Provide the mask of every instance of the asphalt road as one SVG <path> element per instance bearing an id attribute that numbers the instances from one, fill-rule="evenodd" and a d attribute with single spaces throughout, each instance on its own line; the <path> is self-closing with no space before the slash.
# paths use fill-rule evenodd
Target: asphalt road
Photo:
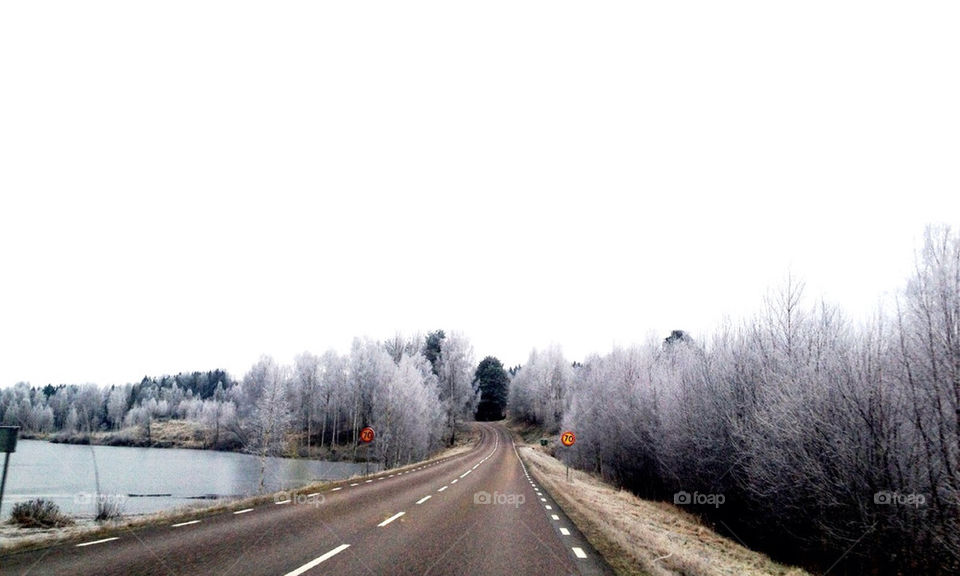
<path id="1" fill-rule="evenodd" d="M 468 452 L 418 465 L 402 473 L 388 472 L 331 486 L 314 495 L 299 494 L 284 502 L 178 521 L 174 524 L 127 530 L 106 541 L 76 542 L 0 557 L 0 574 L 41 575 L 242 575 L 289 576 L 329 574 L 537 575 L 613 574 L 553 501 L 527 473 L 506 430 L 497 424 L 479 424 L 480 441 Z"/>

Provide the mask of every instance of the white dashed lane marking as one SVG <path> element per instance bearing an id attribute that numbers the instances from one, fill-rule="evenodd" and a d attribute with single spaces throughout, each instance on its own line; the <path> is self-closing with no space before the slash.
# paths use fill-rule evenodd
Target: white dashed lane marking
<path id="1" fill-rule="evenodd" d="M 572 549 L 577 558 L 584 559 L 588 557 L 581 547 L 573 547 Z"/>
<path id="2" fill-rule="evenodd" d="M 246 509 L 239 510 L 232 513 L 235 515 L 244 514 L 253 511 L 253 508 L 248 508 Z"/>
<path id="3" fill-rule="evenodd" d="M 431 495 L 427 495 L 416 502 L 418 505 L 423 503 L 428 500 L 432 497 Z"/>
<path id="4" fill-rule="evenodd" d="M 200 520 L 193 520 L 170 525 L 173 527 L 180 527 L 195 524 L 200 523 Z"/>
<path id="5" fill-rule="evenodd" d="M 99 540 L 83 543 L 78 544 L 74 547 L 82 547 L 99 544 L 111 541 L 118 540 L 120 537 L 110 537 L 112 538 L 107 538 Z"/>
<path id="6" fill-rule="evenodd" d="M 405 512 L 400 512 L 388 518 L 382 522 L 377 525 L 379 527 L 383 527 L 389 524 L 395 520 L 399 518 L 405 514 Z"/>
<path id="7" fill-rule="evenodd" d="M 560 528 L 560 533 L 565 536 L 571 535 L 568 529 L 566 528 Z"/>
<path id="8" fill-rule="evenodd" d="M 349 547 L 349 544 L 343 544 L 330 551 L 295 570 L 287 573 L 285 576 L 299 576 Z"/>

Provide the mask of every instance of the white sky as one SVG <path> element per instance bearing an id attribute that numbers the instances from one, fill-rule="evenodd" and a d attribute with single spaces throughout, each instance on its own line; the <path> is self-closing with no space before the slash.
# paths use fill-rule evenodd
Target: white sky
<path id="1" fill-rule="evenodd" d="M 560 343 L 571 360 L 680 329 L 704 335 L 725 315 L 738 319 L 758 309 L 762 295 L 791 272 L 807 281 L 808 296 L 823 296 L 857 315 L 902 286 L 926 223 L 960 224 L 960 9 L 956 2 L 377 2 L 236 2 L 188 1 L 30 2 L 0 4 L 0 387 L 20 381 L 122 383 L 165 373 L 223 367 L 239 377 L 264 352 L 288 363 L 297 351 L 347 350 L 354 336 L 388 337 L 398 331 L 458 330 L 472 339 L 478 359 L 492 353 L 509 365 L 524 362 L 530 349 Z"/>

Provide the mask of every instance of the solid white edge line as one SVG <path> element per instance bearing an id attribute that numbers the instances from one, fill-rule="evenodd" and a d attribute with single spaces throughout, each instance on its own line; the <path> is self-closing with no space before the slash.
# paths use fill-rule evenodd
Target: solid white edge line
<path id="1" fill-rule="evenodd" d="M 415 502 L 419 505 L 428 500 L 432 497 L 432 495 L 428 495 Z"/>
<path id="2" fill-rule="evenodd" d="M 384 527 L 405 514 L 405 512 L 399 512 L 377 525 L 379 527 Z"/>
<path id="3" fill-rule="evenodd" d="M 233 514 L 236 515 L 242 514 L 250 512 L 254 510 L 253 508 L 245 508 L 247 509 L 237 510 L 239 511 L 234 511 Z"/>
<path id="4" fill-rule="evenodd" d="M 200 520 L 192 520 L 171 525 L 171 527 L 180 527 L 195 524 L 200 523 Z"/>
<path id="5" fill-rule="evenodd" d="M 75 547 L 83 547 L 103 543 L 119 539 L 119 537 L 112 537 L 99 540 L 84 543 L 76 544 Z"/>
<path id="6" fill-rule="evenodd" d="M 584 559 L 588 557 L 581 547 L 572 547 L 572 549 L 577 558 Z"/>
<path id="7" fill-rule="evenodd" d="M 295 570 L 288 573 L 284 576 L 300 576 L 300 575 L 349 547 L 349 544 L 343 544 Z"/>

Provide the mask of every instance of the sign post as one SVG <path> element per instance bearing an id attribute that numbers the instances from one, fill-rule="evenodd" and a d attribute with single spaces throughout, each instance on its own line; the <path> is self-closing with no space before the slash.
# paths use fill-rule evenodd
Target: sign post
<path id="1" fill-rule="evenodd" d="M 360 432 L 360 440 L 366 445 L 367 451 L 365 462 L 365 475 L 369 477 L 369 466 L 370 456 L 369 449 L 375 437 L 375 432 L 372 427 L 366 426 Z"/>
<path id="2" fill-rule="evenodd" d="M 19 427 L 15 426 L 0 426 L 0 451 L 5 452 L 2 480 L 0 480 L 0 518 L 2 518 L 2 502 L 9 463 L 10 454 L 15 452 L 18 436 Z"/>
<path id="3" fill-rule="evenodd" d="M 571 447 L 575 443 L 576 439 L 574 432 L 570 431 L 565 431 L 561 436 L 561 443 L 566 447 Z M 570 481 L 569 458 L 565 458 L 566 470 L 566 477 L 567 481 Z"/>

